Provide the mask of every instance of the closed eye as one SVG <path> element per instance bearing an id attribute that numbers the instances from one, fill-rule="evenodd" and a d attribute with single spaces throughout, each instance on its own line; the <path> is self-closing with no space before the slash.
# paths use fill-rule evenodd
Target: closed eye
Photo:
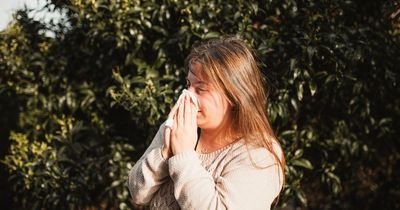
<path id="1" fill-rule="evenodd" d="M 195 91 L 195 92 L 199 94 L 200 92 L 204 92 L 208 90 L 204 88 L 202 84 L 201 85 L 197 85 L 194 87 Z M 188 89 L 191 87 L 191 84 L 189 80 L 186 80 L 186 83 L 185 88 Z"/>

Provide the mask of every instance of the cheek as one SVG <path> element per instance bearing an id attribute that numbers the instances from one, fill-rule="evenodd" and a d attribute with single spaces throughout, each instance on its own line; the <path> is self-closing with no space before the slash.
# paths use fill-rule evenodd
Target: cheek
<path id="1" fill-rule="evenodd" d="M 206 117 L 210 117 L 214 119 L 216 118 L 220 118 L 223 114 L 223 109 L 221 106 L 221 104 L 217 104 L 212 101 L 210 101 L 204 100 L 202 104 L 200 101 L 199 106 L 199 108 L 201 112 L 202 115 Z"/>
<path id="2" fill-rule="evenodd" d="M 214 94 L 210 94 L 208 95 L 198 95 L 196 96 L 198 101 L 199 107 L 200 112 L 201 110 L 201 115 L 205 116 L 206 117 L 219 118 L 224 115 L 225 108 L 226 104 L 224 100 L 218 95 Z"/>
<path id="3" fill-rule="evenodd" d="M 200 111 L 202 111 L 206 109 L 204 103 L 205 105 L 205 100 L 203 99 L 204 98 L 198 95 L 196 95 L 196 97 L 198 105 Z"/>

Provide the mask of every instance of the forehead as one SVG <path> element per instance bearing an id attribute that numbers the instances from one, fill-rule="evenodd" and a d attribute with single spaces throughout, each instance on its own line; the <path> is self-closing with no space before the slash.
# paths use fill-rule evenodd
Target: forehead
<path id="1" fill-rule="evenodd" d="M 189 71 L 187 77 L 188 80 L 193 81 L 204 83 L 206 83 L 206 80 L 204 74 L 202 65 L 198 62 L 192 62 L 189 66 Z"/>

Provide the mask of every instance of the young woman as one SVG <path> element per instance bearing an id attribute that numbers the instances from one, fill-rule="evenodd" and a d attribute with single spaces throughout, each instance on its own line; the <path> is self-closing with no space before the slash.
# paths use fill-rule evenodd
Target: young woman
<path id="1" fill-rule="evenodd" d="M 151 209 L 199 209 L 203 210 L 218 209 L 243 209 L 260 210 L 270 209 L 271 205 L 281 190 L 284 182 L 284 171 L 285 163 L 282 150 L 272 130 L 267 118 L 266 107 L 266 96 L 261 76 L 255 60 L 250 48 L 240 39 L 235 37 L 229 37 L 210 40 L 192 49 L 185 62 L 188 70 L 187 81 L 187 89 L 192 94 L 187 94 L 174 106 L 169 115 L 168 125 L 162 124 L 151 144 L 144 154 L 130 171 L 128 184 L 134 203 L 142 205 L 149 204 Z M 198 139 L 197 128 L 202 129 Z M 194 104 L 197 98 L 198 107 Z"/>

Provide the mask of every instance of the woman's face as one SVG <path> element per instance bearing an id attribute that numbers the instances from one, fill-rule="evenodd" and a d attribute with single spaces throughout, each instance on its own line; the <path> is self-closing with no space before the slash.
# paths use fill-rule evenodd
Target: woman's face
<path id="1" fill-rule="evenodd" d="M 204 79 L 201 74 L 201 70 L 202 66 L 197 62 L 193 62 L 190 70 L 187 77 L 187 88 L 190 92 L 194 93 L 198 100 L 199 106 L 199 111 L 197 115 L 197 122 L 198 126 L 202 129 L 214 129 L 219 128 L 228 122 L 231 118 L 231 106 L 227 100 L 223 93 L 216 88 L 209 82 Z"/>

